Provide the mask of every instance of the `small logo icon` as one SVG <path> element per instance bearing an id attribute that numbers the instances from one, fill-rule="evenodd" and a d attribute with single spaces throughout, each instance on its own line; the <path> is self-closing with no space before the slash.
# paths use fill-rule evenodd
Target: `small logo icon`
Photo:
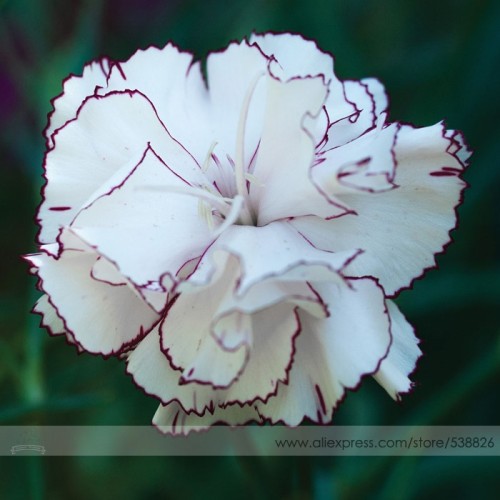
<path id="1" fill-rule="evenodd" d="M 13 455 L 26 454 L 30 454 L 30 452 L 34 452 L 39 454 L 44 455 L 46 451 L 44 446 L 38 445 L 16 445 L 11 447 L 11 454 Z"/>

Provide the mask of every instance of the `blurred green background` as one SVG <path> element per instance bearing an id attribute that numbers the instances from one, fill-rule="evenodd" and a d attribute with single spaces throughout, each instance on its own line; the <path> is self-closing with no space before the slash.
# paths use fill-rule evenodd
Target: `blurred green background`
<path id="1" fill-rule="evenodd" d="M 336 54 L 336 73 L 342 78 L 378 77 L 386 85 L 391 101 L 390 118 L 427 126 L 445 118 L 449 128 L 461 129 L 476 153 L 465 177 L 471 186 L 460 209 L 460 228 L 452 234 L 455 242 L 438 260 L 439 266 L 398 299 L 404 313 L 416 327 L 425 354 L 414 377 L 418 388 L 397 405 L 373 382 L 367 379 L 357 394 L 350 394 L 335 416 L 334 423 L 364 425 L 499 425 L 500 337 L 499 307 L 500 303 L 500 171 L 498 160 L 500 98 L 500 2 L 493 0 L 380 0 L 376 1 L 278 0 L 243 1 L 201 0 L 0 0 L 0 223 L 2 232 L 0 290 L 0 425 L 37 424 L 73 424 L 144 425 L 149 423 L 157 403 L 136 389 L 119 361 L 80 355 L 60 338 L 50 338 L 29 311 L 37 297 L 33 280 L 18 255 L 35 251 L 33 214 L 39 201 L 44 143 L 41 133 L 52 105 L 48 101 L 62 91 L 62 79 L 71 72 L 80 73 L 84 63 L 105 53 L 113 59 L 127 58 L 137 48 L 171 41 L 200 57 L 256 30 L 295 31 L 317 40 L 320 47 Z M 212 458 L 49 458 L 27 457 L 20 459 L 2 458 L 0 466 L 0 498 L 47 498 L 51 499 L 116 497 L 125 499 L 233 497 L 244 498 L 324 499 L 453 497 L 458 498 L 498 498 L 500 470 L 498 459 L 474 458 Z"/>

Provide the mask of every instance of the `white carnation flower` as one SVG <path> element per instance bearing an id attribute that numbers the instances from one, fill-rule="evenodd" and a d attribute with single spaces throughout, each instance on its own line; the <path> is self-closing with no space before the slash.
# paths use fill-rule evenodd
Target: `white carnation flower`
<path id="1" fill-rule="evenodd" d="M 357 387 L 364 375 L 373 375 L 394 399 L 411 388 L 410 376 L 420 352 L 412 328 L 390 299 L 436 263 L 434 257 L 449 243 L 464 183 L 459 177 L 469 155 L 459 132 L 447 131 L 442 123 L 424 129 L 387 121 L 387 98 L 378 80 L 341 81 L 334 75 L 332 57 L 298 35 L 258 35 L 208 56 L 205 83 L 200 64 L 172 45 L 138 51 L 125 63 L 104 60 L 87 65 L 81 77 L 70 76 L 56 101 L 46 134 L 44 198 L 38 213 L 40 252 L 28 257 L 44 294 L 34 308 L 52 334 L 63 334 L 81 350 L 106 356 L 122 355 L 136 384 L 161 401 L 153 422 L 174 434 L 221 421 L 234 425 L 250 421 L 298 424 L 305 418 L 326 424 L 347 390 Z"/>

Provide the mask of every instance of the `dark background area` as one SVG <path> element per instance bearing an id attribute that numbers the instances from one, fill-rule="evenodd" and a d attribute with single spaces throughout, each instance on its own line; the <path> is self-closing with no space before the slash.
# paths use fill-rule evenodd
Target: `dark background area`
<path id="1" fill-rule="evenodd" d="M 500 303 L 500 169 L 498 157 L 500 102 L 500 2 L 493 0 L 381 0 L 375 1 L 279 0 L 269 1 L 175 0 L 0 0 L 0 267 L 0 425 L 41 424 L 148 425 L 158 403 L 135 388 L 120 362 L 79 354 L 61 338 L 51 338 L 29 312 L 38 295 L 20 255 L 35 251 L 33 214 L 39 202 L 44 146 L 42 135 L 51 106 L 50 99 L 62 91 L 62 81 L 70 72 L 80 74 L 85 62 L 104 54 L 120 60 L 151 44 L 162 46 L 169 40 L 200 57 L 254 31 L 294 31 L 317 40 L 319 46 L 336 54 L 336 73 L 343 79 L 376 76 L 385 84 L 391 100 L 390 118 L 424 126 L 445 119 L 448 127 L 462 130 L 475 152 L 465 178 L 470 184 L 460 211 L 460 228 L 453 233 L 454 242 L 438 260 L 439 269 L 430 271 L 397 301 L 422 340 L 423 357 L 414 376 L 417 388 L 396 405 L 374 381 L 366 380 L 357 394 L 349 394 L 333 421 L 345 425 L 499 425 L 500 337 L 499 307 Z M 307 458 L 124 458 L 51 458 L 2 458 L 0 465 L 0 498 L 172 498 L 277 498 L 292 499 L 419 498 L 423 497 L 498 499 L 500 468 L 497 458 L 355 457 Z"/>

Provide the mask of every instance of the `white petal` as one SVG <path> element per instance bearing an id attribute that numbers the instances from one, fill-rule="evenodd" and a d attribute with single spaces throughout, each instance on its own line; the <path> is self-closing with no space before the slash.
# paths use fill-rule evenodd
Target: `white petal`
<path id="1" fill-rule="evenodd" d="M 88 98 L 75 119 L 69 122 L 54 135 L 55 147 L 47 153 L 45 160 L 45 169 L 48 182 L 44 189 L 44 200 L 39 210 L 38 219 L 41 225 L 41 231 L 39 237 L 41 242 L 52 243 L 61 227 L 70 223 L 82 205 L 87 204 L 101 194 L 102 186 L 114 176 L 115 185 L 119 185 L 135 166 L 136 161 L 151 143 L 160 156 L 168 158 L 169 166 L 185 179 L 192 182 L 203 182 L 204 178 L 195 162 L 182 146 L 170 137 L 163 125 L 159 120 L 152 104 L 139 93 L 126 92 L 110 94 L 104 97 L 95 96 Z M 130 170 L 123 170 L 124 165 L 129 165 Z M 122 174 L 115 178 L 119 170 Z"/>
<path id="2" fill-rule="evenodd" d="M 450 145 L 447 151 L 456 158 L 462 165 L 465 168 L 472 154 L 472 150 L 467 144 L 463 135 L 460 131 L 452 130 L 447 130 L 444 136 L 450 140 Z"/>
<path id="3" fill-rule="evenodd" d="M 49 117 L 49 123 L 45 131 L 45 135 L 48 147 L 52 148 L 54 144 L 52 136 L 54 132 L 64 125 L 67 121 L 73 119 L 76 115 L 78 110 L 85 98 L 94 94 L 97 88 L 105 86 L 110 64 L 108 59 L 102 58 L 101 60 L 92 62 L 86 65 L 81 76 L 70 75 L 65 81 L 63 88 L 63 93 L 53 101 L 54 110 Z"/>
<path id="4" fill-rule="evenodd" d="M 276 392 L 279 382 L 285 383 L 288 379 L 294 356 L 296 339 L 301 330 L 301 325 L 293 303 L 281 303 L 255 313 L 251 315 L 251 319 L 253 330 L 253 340 L 249 354 L 249 359 L 242 374 L 224 394 L 220 394 L 217 402 L 225 404 L 236 401 L 243 403 L 258 399 L 262 401 L 267 399 L 270 395 Z"/>
<path id="5" fill-rule="evenodd" d="M 252 302 L 249 307 L 243 300 L 241 305 L 232 298 L 234 285 L 238 277 L 235 273 L 236 263 L 233 259 L 226 271 L 213 286 L 201 289 L 199 293 L 182 293 L 170 308 L 161 326 L 162 347 L 174 367 L 182 368 L 182 380 L 188 382 L 208 383 L 217 388 L 226 388 L 234 384 L 230 391 L 231 397 L 244 401 L 259 395 L 263 397 L 274 389 L 278 380 L 285 380 L 293 349 L 292 340 L 299 327 L 294 312 L 296 295 L 279 297 L 281 301 L 289 300 L 292 304 L 275 304 L 271 307 L 266 304 L 261 304 L 262 311 L 243 312 L 245 308 L 254 309 L 257 305 Z"/>
<path id="6" fill-rule="evenodd" d="M 323 149 L 327 149 L 340 146 L 348 143 L 360 137 L 376 126 L 380 116 L 387 108 L 388 103 L 384 88 L 378 80 L 371 78 L 358 81 L 348 80 L 344 82 L 345 99 L 355 107 L 355 111 L 349 115 L 339 116 L 336 110 L 337 103 L 329 101 L 327 106 L 327 110 L 331 124 L 328 131 L 328 139 Z"/>
<path id="7" fill-rule="evenodd" d="M 190 186 L 182 179 L 149 148 L 140 163 L 122 183 L 107 194 L 94 201 L 92 205 L 81 212 L 74 221 L 72 227 L 75 233 L 117 265 L 121 273 L 139 286 L 146 286 L 152 282 L 159 282 L 164 274 L 173 278 L 186 262 L 201 255 L 210 244 L 213 238 L 206 221 L 198 215 L 198 200 L 194 197 L 169 191 L 170 188 Z"/>
<path id="8" fill-rule="evenodd" d="M 160 348 L 161 340 L 157 326 L 142 340 L 129 356 L 127 362 L 127 372 L 132 375 L 134 382 L 148 394 L 156 397 L 165 405 L 173 401 L 178 401 L 186 411 L 194 411 L 202 414 L 205 410 L 214 408 L 214 401 L 220 400 L 222 403 L 226 400 L 227 390 L 221 389 L 217 390 L 211 385 L 194 383 L 181 383 L 182 371 L 174 368 Z"/>
<path id="9" fill-rule="evenodd" d="M 251 252 L 257 248 L 252 245 L 253 241 L 243 239 L 249 246 L 239 254 L 236 247 L 218 247 L 219 240 L 207 251 L 188 280 L 177 284 L 176 291 L 183 293 L 208 293 L 213 295 L 212 287 L 218 282 L 224 293 L 214 318 L 221 318 L 235 310 L 249 314 L 285 301 L 297 305 L 318 317 L 325 317 L 325 306 L 317 293 L 307 280 L 316 281 L 343 281 L 340 271 L 356 253 L 338 254 L 329 256 L 332 260 L 323 262 L 318 258 L 316 263 L 311 259 L 308 263 L 303 254 L 295 263 L 292 259 L 288 268 L 277 267 L 277 273 L 265 274 L 266 267 L 259 267 L 258 262 L 262 258 L 262 263 L 267 264 L 265 252 Z M 269 245 L 267 258 L 271 259 L 275 247 Z M 227 277 L 224 285 L 220 280 L 225 272 Z M 226 269 L 232 266 L 231 279 Z M 253 274 L 247 274 L 246 268 L 253 269 Z M 219 238 L 223 242 L 228 240 Z"/>
<path id="10" fill-rule="evenodd" d="M 42 316 L 41 325 L 48 329 L 51 335 L 60 335 L 65 333 L 65 329 L 64 324 L 62 320 L 57 313 L 56 309 L 52 305 L 49 301 L 47 295 L 45 294 L 37 301 L 33 309 L 33 312 Z"/>
<path id="11" fill-rule="evenodd" d="M 377 371 L 381 361 L 387 354 L 391 340 L 389 319 L 385 308 L 383 291 L 370 279 L 350 281 L 352 287 L 322 284 L 317 288 L 329 307 L 331 315 L 326 319 L 317 319 L 301 313 L 302 331 L 296 342 L 296 352 L 288 383 L 279 386 L 277 395 L 272 397 L 265 403 L 256 402 L 260 414 L 273 422 L 283 421 L 288 425 L 297 425 L 306 417 L 320 423 L 330 422 L 333 410 L 342 398 L 346 389 L 356 388 L 363 376 Z"/>
<path id="12" fill-rule="evenodd" d="M 100 90 L 102 94 L 118 90 L 137 90 L 148 97 L 155 107 L 159 116 L 173 137 L 179 140 L 194 157 L 201 163 L 213 139 L 206 132 L 211 120 L 208 114 L 208 95 L 199 62 L 193 64 L 193 56 L 187 52 L 183 52 L 170 43 L 162 48 L 150 47 L 144 50 L 139 50 L 126 61 L 114 64 L 106 87 Z M 151 78 L 151 68 L 154 68 L 154 76 Z"/>
<path id="13" fill-rule="evenodd" d="M 227 424 L 232 426 L 243 425 L 252 421 L 260 422 L 261 419 L 254 406 L 248 405 L 241 406 L 236 404 L 224 408 L 216 407 L 211 411 L 207 410 L 201 415 L 192 412 L 188 413 L 176 402 L 172 402 L 166 406 L 160 405 L 157 410 L 153 418 L 153 424 L 162 432 L 174 435 L 187 435 L 191 432 L 201 431 L 209 428 L 215 424 L 222 423 Z"/>
<path id="14" fill-rule="evenodd" d="M 418 346 L 419 341 L 414 334 L 412 326 L 408 323 L 395 304 L 391 301 L 387 301 L 388 310 L 390 315 L 391 323 L 391 330 L 393 341 L 390 348 L 388 356 L 382 362 L 379 369 L 375 374 L 374 377 L 394 399 L 400 399 L 400 394 L 409 392 L 413 385 L 408 376 L 414 371 L 418 359 L 422 353 Z"/>
<path id="15" fill-rule="evenodd" d="M 140 297 L 148 303 L 153 309 L 159 313 L 162 313 L 171 297 L 169 291 L 173 289 L 175 282 L 168 276 L 164 276 L 159 282 L 151 282 L 144 286 L 138 287 L 133 283 L 127 280 L 128 284 L 139 293 Z"/>
<path id="16" fill-rule="evenodd" d="M 214 389 L 212 384 L 208 385 L 195 382 L 184 383 L 186 370 L 175 369 L 169 358 L 174 351 L 178 359 L 188 358 L 198 352 L 198 342 L 202 342 L 206 336 L 210 336 L 210 332 L 204 331 L 196 338 L 187 328 L 164 334 L 164 338 L 176 334 L 179 345 L 168 344 L 173 347 L 168 357 L 161 351 L 159 334 L 156 328 L 144 338 L 129 356 L 127 370 L 133 377 L 136 383 L 148 393 L 157 397 L 165 404 L 177 399 L 186 410 L 201 412 L 216 405 L 226 406 L 238 402 L 242 404 L 258 399 L 264 401 L 277 390 L 278 381 L 286 382 L 295 350 L 294 343 L 300 329 L 297 316 L 294 312 L 295 305 L 282 303 L 252 315 L 252 324 L 254 331 L 251 349 L 246 346 L 240 348 L 248 352 L 249 357 L 240 377 L 227 388 Z M 215 364 L 219 360 L 214 360 L 213 372 L 219 369 L 224 374 L 226 364 Z M 184 314 L 186 319 L 200 313 L 198 309 L 189 314 Z M 189 334 L 186 341 L 183 337 Z M 201 363 L 197 368 L 205 366 Z"/>
<path id="17" fill-rule="evenodd" d="M 238 44 L 233 42 L 223 51 L 210 54 L 207 59 L 207 72 L 210 101 L 210 123 L 213 134 L 211 140 L 218 141 L 217 151 L 221 150 L 236 162 L 239 141 L 244 140 L 244 166 L 248 168 L 262 135 L 263 114 L 266 101 L 266 81 L 269 61 L 256 46 L 250 46 L 245 41 Z M 245 121 L 244 137 L 238 137 L 240 119 Z M 249 98 L 249 108 L 247 114 L 242 117 L 242 113 L 246 113 L 245 104 Z"/>
<path id="18" fill-rule="evenodd" d="M 221 390 L 211 396 L 219 404 L 237 401 L 242 403 L 257 399 L 264 400 L 277 390 L 278 381 L 286 382 L 293 358 L 295 338 L 300 331 L 300 324 L 294 311 L 295 305 L 282 303 L 247 316 L 250 322 L 252 329 L 247 338 L 238 337 L 240 344 L 233 342 L 238 350 L 229 351 L 230 344 L 227 337 L 233 335 L 233 331 L 226 330 L 226 335 L 217 344 L 213 343 L 213 338 L 220 332 L 216 332 L 212 335 L 208 331 L 202 341 L 202 345 L 197 351 L 195 361 L 183 371 L 182 379 L 190 382 L 208 383 Z M 239 372 L 231 381 L 226 374 L 231 372 L 227 367 L 227 362 L 223 356 L 234 355 L 240 351 L 244 352 L 247 357 L 242 364 Z M 213 349 L 205 356 L 203 345 L 211 337 L 212 344 L 220 348 L 218 353 Z M 212 367 L 205 366 L 211 359 Z M 192 367 L 195 373 L 188 373 Z M 218 384 L 217 380 L 224 381 Z"/>
<path id="19" fill-rule="evenodd" d="M 179 384 L 181 372 L 173 368 L 160 348 L 159 324 L 138 343 L 127 359 L 127 373 L 132 375 L 135 383 L 139 386 L 144 389 L 147 394 L 157 397 L 166 404 L 176 398 L 187 408 L 195 406 L 195 397 L 194 384 L 181 386 Z"/>
<path id="20" fill-rule="evenodd" d="M 211 253 L 206 254 L 189 280 L 179 285 L 180 295 L 169 309 L 162 325 L 162 347 L 174 366 L 182 370 L 183 381 L 209 383 L 215 387 L 225 388 L 231 385 L 231 396 L 244 401 L 251 397 L 266 395 L 279 379 L 285 379 L 292 352 L 292 339 L 298 329 L 293 308 L 299 305 L 319 317 L 325 317 L 325 307 L 318 295 L 303 279 L 308 277 L 309 267 L 314 267 L 314 256 L 318 263 L 313 277 L 344 283 L 336 268 L 345 264 L 346 257 L 318 252 L 285 224 L 277 223 L 273 231 L 272 225 L 263 228 L 237 227 L 231 229 L 238 234 L 250 232 L 250 238 L 235 238 L 233 247 L 220 245 L 211 260 Z M 288 237 L 288 244 L 296 253 L 288 260 L 285 251 L 281 262 L 266 276 L 273 253 L 281 248 L 271 236 Z M 289 275 L 299 266 L 304 273 L 288 281 Z M 272 336 L 261 336 L 263 332 L 274 332 Z M 259 380 L 267 377 L 271 380 L 258 384 Z M 257 246 L 258 231 L 263 239 Z M 222 248 L 227 255 L 221 258 Z M 273 352 L 273 361 L 267 358 Z M 220 240 L 230 241 L 223 235 Z M 213 246 L 219 246 L 219 240 Z"/>
<path id="21" fill-rule="evenodd" d="M 279 77 L 286 80 L 295 77 L 299 77 L 323 75 L 329 80 L 333 72 L 333 57 L 329 54 L 320 50 L 315 42 L 304 38 L 300 35 L 285 33 L 276 34 L 268 33 L 263 35 L 259 34 L 251 34 L 250 43 L 257 43 L 260 48 L 266 55 L 275 59 L 271 67 L 274 74 Z"/>
<path id="22" fill-rule="evenodd" d="M 169 297 L 168 290 L 172 288 L 174 284 L 167 276 L 160 282 L 153 282 L 149 283 L 145 286 L 139 287 L 130 281 L 118 271 L 117 267 L 106 258 L 99 257 L 96 261 L 91 270 L 91 277 L 96 280 L 115 286 L 129 286 L 136 294 L 140 299 L 146 302 L 156 311 L 160 313 L 164 310 Z"/>
<path id="23" fill-rule="evenodd" d="M 439 125 L 418 129 L 405 125 L 399 131 L 395 148 L 397 167 L 394 181 L 399 187 L 392 190 L 372 194 L 354 190 L 349 194 L 339 195 L 340 199 L 356 211 L 357 215 L 350 214 L 331 221 L 324 221 L 312 217 L 296 219 L 290 223 L 314 244 L 320 248 L 336 251 L 362 247 L 366 251 L 353 261 L 344 272 L 351 276 L 374 276 L 379 279 L 387 294 L 393 295 L 410 284 L 413 280 L 435 264 L 435 254 L 441 252 L 450 240 L 449 231 L 455 227 L 456 221 L 455 207 L 459 204 L 465 184 L 458 176 L 463 170 L 461 163 L 447 151 L 451 141 L 444 137 L 444 127 Z"/>
<path id="24" fill-rule="evenodd" d="M 313 168 L 312 173 L 313 180 L 320 190 L 337 199 L 345 202 L 342 194 L 358 190 L 373 192 L 388 190 L 395 188 L 393 181 L 395 174 L 396 163 L 394 148 L 399 127 L 395 124 L 384 127 L 385 115 L 381 115 L 375 128 L 358 138 L 344 145 L 325 151 L 319 156 L 322 161 Z"/>
<path id="25" fill-rule="evenodd" d="M 253 174 L 258 180 L 260 184 L 251 184 L 250 191 L 252 205 L 258 216 L 257 225 L 262 226 L 275 220 L 297 216 L 314 214 L 324 217 L 336 216 L 345 213 L 346 209 L 320 193 L 310 178 L 316 143 L 310 132 L 306 130 L 303 123 L 306 115 L 317 116 L 322 108 L 327 89 L 321 78 L 297 79 L 284 83 L 268 77 L 268 101 L 263 131 Z"/>
<path id="26" fill-rule="evenodd" d="M 286 33 L 276 34 L 269 33 L 264 35 L 252 35 L 251 42 L 256 42 L 266 55 L 275 59 L 270 67 L 273 74 L 284 81 L 296 77 L 302 77 L 323 75 L 328 88 L 328 95 L 326 99 L 326 106 L 330 122 L 335 122 L 356 113 L 356 107 L 354 103 L 347 99 L 343 82 L 334 75 L 334 60 L 330 54 L 319 49 L 316 42 L 304 38 L 300 35 Z"/>
<path id="27" fill-rule="evenodd" d="M 230 343 L 241 346 L 234 350 L 227 350 L 219 345 L 209 331 L 205 331 L 205 335 L 199 347 L 196 352 L 194 359 L 186 365 L 182 375 L 181 381 L 184 383 L 190 383 L 195 382 L 201 384 L 209 384 L 215 388 L 226 388 L 232 384 L 242 373 L 248 361 L 248 350 L 242 345 L 244 333 L 238 331 L 234 332 L 237 338 Z M 179 331 L 178 335 L 183 334 Z"/>
<path id="28" fill-rule="evenodd" d="M 250 346 L 253 340 L 252 329 L 253 320 L 252 315 L 242 310 L 234 309 L 229 312 L 222 314 L 213 325 L 211 333 L 220 347 L 224 350 L 230 351 L 234 351 L 245 345 Z"/>
<path id="29" fill-rule="evenodd" d="M 243 296 L 253 285 L 267 283 L 274 280 L 285 281 L 301 281 L 342 280 L 339 273 L 357 253 L 356 251 L 335 253 L 319 250 L 313 246 L 287 222 L 279 221 L 262 227 L 244 226 L 233 226 L 224 232 L 210 248 L 200 264 L 196 273 L 192 275 L 189 281 L 180 285 L 180 290 L 186 290 L 194 284 L 199 285 L 209 283 L 224 259 L 219 260 L 214 256 L 218 251 L 237 256 L 240 263 L 241 271 L 236 290 L 238 296 Z"/>
<path id="30" fill-rule="evenodd" d="M 237 346 L 233 351 L 225 348 L 217 342 L 213 330 L 219 318 L 226 312 L 222 307 L 226 296 L 231 296 L 236 276 L 235 272 L 236 264 L 233 260 L 214 285 L 197 293 L 181 293 L 169 309 L 161 325 L 161 340 L 162 350 L 166 353 L 174 367 L 183 370 L 182 378 L 186 381 L 196 380 L 201 383 L 209 383 L 215 387 L 228 387 L 241 373 L 248 360 L 248 349 L 251 342 L 251 332 L 247 322 L 233 325 L 237 329 L 226 332 L 231 337 L 228 342 Z"/>
<path id="31" fill-rule="evenodd" d="M 96 261 L 91 270 L 91 275 L 93 279 L 106 283 L 117 286 L 122 286 L 127 284 L 127 279 L 117 271 L 116 267 L 108 260 L 100 256 Z"/>
<path id="32" fill-rule="evenodd" d="M 380 81 L 375 78 L 366 78 L 361 80 L 361 83 L 366 86 L 368 91 L 372 97 L 373 101 L 373 111 L 374 117 L 378 117 L 382 113 L 387 111 L 388 107 L 388 98 L 387 94 L 383 85 Z"/>
<path id="33" fill-rule="evenodd" d="M 91 270 L 99 256 L 92 251 L 70 250 L 63 250 L 58 259 L 45 254 L 38 254 L 37 262 L 41 287 L 48 296 L 58 315 L 64 321 L 65 329 L 83 349 L 92 353 L 107 355 L 115 354 L 142 336 L 158 319 L 158 315 L 148 306 L 127 286 L 118 286 L 95 280 L 91 276 Z"/>
<path id="34" fill-rule="evenodd" d="M 235 308 L 241 311 L 249 314 L 274 305 L 283 302 L 293 303 L 318 318 L 327 316 L 326 308 L 320 297 L 312 286 L 306 281 L 296 281 L 288 278 L 292 275 L 297 276 L 296 268 L 275 279 L 256 283 L 245 293 L 241 296 L 234 295 L 227 303 L 228 309 Z M 320 278 L 315 281 L 320 281 L 323 279 L 329 281 L 334 281 L 339 279 L 338 275 L 330 274 L 330 270 L 324 266 L 320 265 L 309 266 L 301 265 L 297 267 L 306 275 L 315 275 Z"/>
<path id="35" fill-rule="evenodd" d="M 50 335 L 56 336 L 59 335 L 64 335 L 68 343 L 76 346 L 79 353 L 85 351 L 79 343 L 75 339 L 74 335 L 70 332 L 66 331 L 66 328 L 62 319 L 58 314 L 54 306 L 50 303 L 48 295 L 44 294 L 37 302 L 34 307 L 32 312 L 41 315 L 41 326 L 47 329 Z"/>

